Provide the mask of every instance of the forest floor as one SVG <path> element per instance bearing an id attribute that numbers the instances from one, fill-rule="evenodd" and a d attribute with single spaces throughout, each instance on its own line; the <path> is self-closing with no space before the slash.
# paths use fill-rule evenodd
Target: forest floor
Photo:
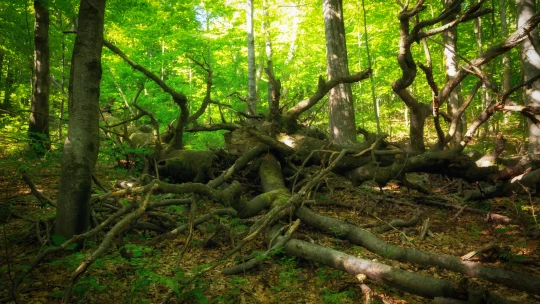
<path id="1" fill-rule="evenodd" d="M 535 224 L 531 215 L 533 209 L 540 213 L 540 201 L 538 197 L 529 198 L 526 194 L 474 203 L 470 206 L 504 214 L 516 220 L 518 224 L 506 225 L 485 222 L 485 216 L 464 212 L 454 219 L 458 211 L 420 205 L 412 206 L 391 203 L 393 200 L 413 203 L 420 198 L 453 200 L 457 195 L 458 182 L 436 175 L 415 175 L 416 179 L 425 184 L 433 193 L 428 196 L 392 184 L 384 190 L 388 199 L 384 204 L 376 199 L 381 198 L 378 188 L 368 185 L 353 187 L 342 180 L 327 181 L 327 186 L 321 188 L 315 198 L 322 201 L 338 202 L 342 206 L 322 205 L 312 207 L 319 212 L 356 225 L 385 223 L 395 219 L 408 220 L 421 209 L 430 220 L 432 235 L 423 240 L 418 239 L 421 223 L 403 230 L 392 230 L 378 236 L 387 242 L 395 245 L 457 256 L 462 256 L 493 242 L 508 250 L 507 256 L 481 256 L 481 261 L 489 265 L 540 276 L 540 252 L 538 241 L 526 237 L 524 231 Z M 80 303 L 160 303 L 175 282 L 220 259 L 221 255 L 245 235 L 249 222 L 222 219 L 236 231 L 226 239 L 213 239 L 211 246 L 205 240 L 208 235 L 195 231 L 192 244 L 180 261 L 179 271 L 173 271 L 180 252 L 186 241 L 185 234 L 151 245 L 155 232 L 131 232 L 124 236 L 125 248 L 131 257 L 126 259 L 117 247 L 113 247 L 103 259 L 98 260 L 80 280 L 74 289 Z M 224 266 L 203 275 L 193 289 L 183 295 L 183 302 L 194 303 L 357 303 L 363 301 L 359 281 L 349 274 L 277 253 L 263 262 L 260 268 L 235 276 L 224 276 L 220 271 Z M 10 205 L 13 214 L 2 228 L 0 259 L 0 299 L 7 295 L 14 276 L 30 264 L 43 247 L 37 239 L 35 226 L 28 219 L 52 218 L 56 212 L 52 206 L 41 204 L 31 193 L 13 164 L 0 167 L 0 203 Z M 81 252 L 66 251 L 64 255 L 57 255 L 43 263 L 26 278 L 19 295 L 18 303 L 58 303 L 70 274 L 97 246 L 89 240 Z M 432 267 L 425 267 L 388 260 L 363 248 L 302 226 L 297 232 L 305 239 L 360 257 L 421 274 L 457 281 L 462 275 Z M 59 165 L 40 166 L 36 165 L 28 170 L 34 183 L 47 196 L 55 200 L 59 186 Z M 372 281 L 366 281 L 375 294 L 375 303 L 430 303 L 433 301 L 405 293 Z M 497 294 L 520 303 L 540 303 L 540 297 L 478 280 Z M 128 178 L 130 172 L 98 167 L 95 174 L 106 188 L 113 189 L 116 180 Z M 254 251 L 263 251 L 268 248 L 261 237 L 247 246 L 234 258 L 238 260 Z M 217 206 L 206 202 L 198 208 L 197 213 L 202 214 Z M 520 263 L 520 255 L 538 263 Z M 173 212 L 182 210 L 168 209 Z"/>

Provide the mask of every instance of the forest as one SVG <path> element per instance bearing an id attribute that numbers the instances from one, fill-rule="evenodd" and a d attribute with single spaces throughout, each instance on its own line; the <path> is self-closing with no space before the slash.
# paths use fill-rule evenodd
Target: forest
<path id="1" fill-rule="evenodd" d="M 0 303 L 469 303 L 540 303 L 540 199 L 540 4 L 535 0 L 356 0 L 246 1 L 230 0 L 0 0 Z"/>

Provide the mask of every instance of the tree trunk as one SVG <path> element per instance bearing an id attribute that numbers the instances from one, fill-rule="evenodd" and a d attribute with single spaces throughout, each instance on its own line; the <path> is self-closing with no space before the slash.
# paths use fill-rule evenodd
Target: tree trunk
<path id="1" fill-rule="evenodd" d="M 78 32 L 75 42 L 72 59 L 69 89 L 69 111 L 68 134 L 64 145 L 57 213 L 56 234 L 69 238 L 75 234 L 79 234 L 87 230 L 89 223 L 89 203 L 91 191 L 91 178 L 93 169 L 96 162 L 99 148 L 99 107 L 100 85 L 102 73 L 101 59 L 103 40 L 103 35 L 105 4 L 106 0 L 81 0 L 79 12 Z"/>
<path id="2" fill-rule="evenodd" d="M 459 62 L 457 52 L 457 27 L 453 27 L 442 33 L 444 47 L 443 54 L 446 71 L 446 81 L 452 81 L 456 75 L 459 68 Z M 458 110 L 462 103 L 461 92 L 461 87 L 459 84 L 450 94 L 448 101 L 448 111 L 451 116 Z M 465 120 L 465 116 L 463 114 L 461 119 L 458 121 L 456 131 L 452 141 L 457 146 L 461 141 L 463 134 Z M 454 1 L 450 0 L 443 0 L 443 4 L 446 9 Z M 451 16 L 442 23 L 445 24 L 452 22 L 455 18 L 455 16 Z"/>
<path id="3" fill-rule="evenodd" d="M 246 11 L 247 27 L 246 29 L 248 37 L 248 113 L 251 115 L 257 115 L 257 106 L 256 77 L 255 54 L 253 20 L 253 0 L 247 0 L 246 5 Z M 248 121 L 252 121 L 253 119 L 249 118 Z"/>
<path id="4" fill-rule="evenodd" d="M 1 87 L 3 72 L 3 67 L 4 57 L 5 53 L 4 50 L 0 49 L 0 87 Z M 1 102 L 0 104 L 1 106 Z"/>
<path id="5" fill-rule="evenodd" d="M 11 107 L 11 95 L 12 87 L 15 82 L 15 80 L 13 72 L 14 69 L 13 64 L 13 60 L 8 58 L 6 61 L 6 65 L 7 67 L 5 84 L 4 97 L 3 104 L 2 102 L 1 108 L 5 110 L 9 110 Z"/>
<path id="6" fill-rule="evenodd" d="M 29 138 L 31 142 L 32 149 L 39 155 L 43 155 L 46 151 L 50 149 L 49 122 L 49 103 L 50 81 L 50 57 L 48 37 L 49 23 L 49 13 L 46 4 L 41 0 L 34 0 L 35 16 L 35 20 L 34 39 L 35 43 L 34 50 L 34 68 L 35 72 L 34 77 L 33 96 L 31 104 L 31 109 L 29 127 Z"/>
<path id="7" fill-rule="evenodd" d="M 502 91 L 505 92 L 509 91 L 511 87 L 511 65 L 510 56 L 506 53 L 502 55 Z M 501 33 L 503 37 L 507 37 L 508 33 L 508 27 L 506 17 L 506 0 L 499 0 L 499 10 L 501 26 Z"/>
<path id="8" fill-rule="evenodd" d="M 521 56 L 525 82 L 540 73 L 540 56 L 538 52 L 535 48 L 535 45 L 538 46 L 540 41 L 538 29 L 534 29 L 522 43 Z M 536 0 L 517 0 L 518 22 L 518 28 L 522 26 L 525 22 L 535 14 L 536 8 Z M 529 121 L 529 157 L 540 155 L 540 128 Z M 526 89 L 526 96 L 525 105 L 535 108 L 540 107 L 540 81 L 536 81 Z M 540 119 L 540 115 L 536 115 L 536 119 Z"/>
<path id="9" fill-rule="evenodd" d="M 343 15 L 342 6 L 342 0 L 323 0 L 323 6 L 324 22 L 325 26 L 327 66 L 327 72 L 329 80 L 349 75 Z M 356 131 L 352 92 L 349 84 L 343 83 L 330 90 L 329 95 L 329 119 L 331 140 L 339 144 L 355 143 L 356 139 Z"/>
<path id="10" fill-rule="evenodd" d="M 267 0 L 263 1 L 264 18 L 263 27 L 266 43 L 266 54 L 267 64 L 266 71 L 268 78 L 268 85 L 267 92 L 268 96 L 267 98 L 268 102 L 269 114 L 268 116 L 272 126 L 271 130 L 273 135 L 279 130 L 280 126 L 279 97 L 280 99 L 280 84 L 276 81 L 274 73 L 273 64 L 273 58 L 272 60 L 273 52 L 272 43 L 269 26 L 270 26 L 269 6 Z"/>

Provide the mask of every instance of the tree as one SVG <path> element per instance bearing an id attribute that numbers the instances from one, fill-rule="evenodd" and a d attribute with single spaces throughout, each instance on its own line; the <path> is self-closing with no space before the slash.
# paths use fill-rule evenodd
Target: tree
<path id="1" fill-rule="evenodd" d="M 34 0 L 35 16 L 34 39 L 35 42 L 34 49 L 34 80 L 29 127 L 29 137 L 32 142 L 32 148 L 39 155 L 50 149 L 49 124 L 49 103 L 50 81 L 50 68 L 49 35 L 49 13 L 47 5 L 44 0 Z"/>
<path id="2" fill-rule="evenodd" d="M 443 55 L 446 71 L 446 80 L 451 81 L 455 76 L 459 67 L 458 52 L 457 48 L 458 34 L 457 27 L 453 27 L 442 33 L 444 48 Z M 461 92 L 461 85 L 459 85 L 452 91 L 448 101 L 448 106 L 449 114 L 452 115 L 457 112 L 462 103 Z M 462 114 L 462 119 L 458 121 L 456 131 L 453 140 L 454 144 L 459 144 L 462 138 L 465 121 L 465 116 Z M 447 24 L 448 22 L 452 22 L 455 18 L 455 14 L 449 16 L 447 20 L 443 20 L 443 24 Z M 452 4 L 452 0 L 443 0 L 443 5 L 446 9 Z"/>
<path id="3" fill-rule="evenodd" d="M 89 224 L 89 204 L 91 189 L 92 172 L 97 159 L 99 148 L 99 107 L 100 85 L 102 73 L 101 58 L 102 51 L 105 5 L 106 0 L 81 0 L 78 18 L 78 28 L 72 57 L 69 90 L 68 111 L 69 115 L 68 132 L 62 155 L 62 163 L 56 225 L 56 233 L 67 238 L 85 231 Z"/>
<path id="4" fill-rule="evenodd" d="M 326 44 L 327 72 L 329 80 L 349 75 L 348 63 L 343 14 L 342 0 L 323 0 L 323 11 L 325 30 Z M 356 132 L 355 119 L 352 95 L 350 84 L 342 83 L 330 90 L 329 95 L 329 114 L 330 136 L 333 141 L 340 144 L 353 143 L 356 141 Z"/>
<path id="5" fill-rule="evenodd" d="M 252 115 L 257 115 L 257 102 L 256 79 L 255 54 L 254 36 L 253 15 L 253 0 L 246 0 L 246 28 L 248 40 L 248 113 Z"/>
<path id="6" fill-rule="evenodd" d="M 522 43 L 521 48 L 521 58 L 523 69 L 524 81 L 527 81 L 540 74 L 540 55 L 536 48 L 539 44 L 540 40 L 538 29 L 534 29 Z M 518 13 L 517 26 L 520 27 L 534 15 L 536 10 L 536 0 L 517 0 L 517 9 Z M 528 136 L 529 140 L 529 156 L 534 157 L 540 155 L 540 128 L 529 120 Z M 534 108 L 540 107 L 540 81 L 535 81 L 532 85 L 526 88 L 525 94 L 526 96 L 525 105 Z M 540 119 L 540 115 L 535 115 L 536 119 Z"/>
<path id="7" fill-rule="evenodd" d="M 507 54 L 502 55 L 502 56 L 502 70 L 503 68 L 502 75 L 502 90 L 505 92 L 511 89 L 511 85 L 511 72 L 512 74 L 510 56 Z M 501 26 L 501 33 L 503 37 L 507 37 L 508 33 L 507 17 L 506 4 L 506 0 L 499 0 L 499 11 Z"/>

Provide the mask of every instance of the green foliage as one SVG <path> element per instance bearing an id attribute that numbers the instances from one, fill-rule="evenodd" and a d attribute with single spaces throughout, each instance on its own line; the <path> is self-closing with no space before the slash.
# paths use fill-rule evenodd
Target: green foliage
<path id="1" fill-rule="evenodd" d="M 318 281 L 315 283 L 317 286 L 321 286 L 327 283 L 331 280 L 341 276 L 342 272 L 338 270 L 333 269 L 326 267 L 322 267 L 317 269 L 316 279 L 317 277 Z"/>
<path id="2" fill-rule="evenodd" d="M 477 238 L 479 235 L 483 230 L 484 229 L 475 225 L 469 225 L 467 228 L 467 230 L 471 233 L 472 237 Z"/>
<path id="3" fill-rule="evenodd" d="M 345 303 L 351 303 L 351 300 L 355 297 L 355 293 L 354 288 L 350 287 L 349 286 L 348 290 L 341 292 L 335 292 L 327 289 L 323 289 L 321 292 L 323 295 L 323 299 L 325 303 L 332 303 L 336 304 Z"/>
<path id="4" fill-rule="evenodd" d="M 230 220 L 231 230 L 240 233 L 244 232 L 247 230 L 247 226 L 243 224 L 241 219 L 237 218 L 234 218 Z"/>
<path id="5" fill-rule="evenodd" d="M 299 282 L 298 271 L 296 268 L 298 261 L 293 257 L 289 257 L 285 256 L 278 260 L 278 264 L 281 265 L 281 270 L 279 274 L 279 284 L 271 287 L 272 290 L 278 292 L 293 287 L 295 283 Z"/>
<path id="6" fill-rule="evenodd" d="M 239 303 L 240 301 L 241 287 L 245 286 L 249 283 L 247 279 L 236 276 L 232 276 L 230 280 L 230 284 L 228 289 L 226 293 L 221 295 L 216 298 L 214 302 L 219 303 Z"/>

